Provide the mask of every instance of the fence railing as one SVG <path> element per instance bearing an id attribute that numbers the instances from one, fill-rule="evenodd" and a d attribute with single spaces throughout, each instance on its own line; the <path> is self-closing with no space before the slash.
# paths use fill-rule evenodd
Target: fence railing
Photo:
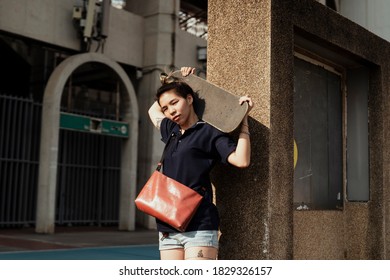
<path id="1" fill-rule="evenodd" d="M 61 225 L 102 225 L 118 223 L 119 189 L 121 146 L 122 139 L 113 137 L 73 131 L 60 130 L 58 169 L 57 176 L 56 224 Z M 10 96 L 0 95 L 0 228 L 31 226 L 35 225 L 36 202 L 38 178 L 41 117 L 42 105 L 31 100 Z"/>

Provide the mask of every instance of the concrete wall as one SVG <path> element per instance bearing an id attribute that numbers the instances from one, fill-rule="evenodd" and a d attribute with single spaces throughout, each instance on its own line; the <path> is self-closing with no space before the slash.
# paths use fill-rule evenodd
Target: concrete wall
<path id="1" fill-rule="evenodd" d="M 273 106 L 272 88 L 273 86 L 271 78 L 273 67 L 271 63 L 274 47 L 278 48 L 283 46 L 273 45 L 271 41 L 272 31 L 271 27 L 272 11 L 271 1 L 259 1 L 209 0 L 208 79 L 212 82 L 238 95 L 250 94 L 256 104 L 251 113 L 250 126 L 252 145 L 252 162 L 250 168 L 243 170 L 239 170 L 232 168 L 217 170 L 213 176 L 217 194 L 217 203 L 221 216 L 221 248 L 219 256 L 223 259 L 263 259 L 276 258 L 289 259 L 292 255 L 292 227 L 286 226 L 291 221 L 292 209 L 289 205 L 291 192 L 292 172 L 290 167 L 282 167 L 277 177 L 273 177 L 272 161 L 273 163 L 272 147 L 283 146 L 282 142 L 288 142 L 284 147 L 284 152 L 278 153 L 280 164 L 292 162 L 292 154 L 290 150 L 292 135 L 292 121 L 289 117 L 292 113 L 291 109 L 292 95 L 280 95 L 280 105 L 285 104 L 285 114 L 277 116 L 280 121 L 279 129 L 286 131 L 278 139 L 281 143 L 270 144 L 275 140 L 273 132 L 277 132 L 271 118 Z M 292 92 L 292 82 L 288 80 L 276 85 L 280 85 L 286 93 Z M 281 62 L 291 74 L 291 62 Z M 277 252 L 271 247 L 278 243 L 282 252 Z M 286 50 L 292 50 L 292 39 Z M 273 195 L 278 193 L 278 198 L 272 199 Z M 280 223 L 277 231 L 273 227 Z"/>
<path id="2" fill-rule="evenodd" d="M 7 0 L 0 0 L 0 30 L 15 34 L 76 51 L 80 51 L 80 42 L 78 37 L 77 30 L 73 23 L 72 14 L 74 5 L 81 1 L 45 0 L 21 0 L 17 1 Z M 142 55 L 144 47 L 143 42 L 143 38 L 144 22 L 142 17 L 123 10 L 114 9 L 110 5 L 110 17 L 109 32 L 105 47 L 105 54 L 116 61 L 127 64 L 142 67 Z M 90 49 L 95 50 L 96 42 Z"/>
<path id="3" fill-rule="evenodd" d="M 216 170 L 214 178 L 217 191 L 217 204 L 221 213 L 221 243 L 220 258 L 225 259 L 389 259 L 389 253 L 389 185 L 389 131 L 388 127 L 389 102 L 387 96 L 389 80 L 389 43 L 314 0 L 262 0 L 239 2 L 231 0 L 209 0 L 208 79 L 238 95 L 250 94 L 257 105 L 251 113 L 252 165 L 246 170 L 237 170 L 232 168 Z M 345 71 L 362 68 L 369 70 L 369 106 L 370 200 L 366 202 L 352 202 L 344 195 L 343 209 L 336 211 L 295 211 L 292 206 L 293 196 L 293 128 L 294 52 L 298 48 L 341 66 Z"/>
<path id="4" fill-rule="evenodd" d="M 390 9 L 390 2 L 387 0 L 374 0 L 376 1 L 368 0 L 340 0 L 340 14 L 348 18 L 362 26 L 377 35 L 389 41 L 390 41 L 390 20 L 388 16 Z"/>
<path id="5" fill-rule="evenodd" d="M 178 30 L 176 34 L 176 40 L 175 61 L 180 64 L 177 66 L 195 66 L 198 70 L 202 70 L 205 66 L 200 62 L 198 61 L 197 56 L 197 47 L 207 47 L 207 41 L 204 39 L 195 36 L 187 32 L 182 30 Z M 204 74 L 202 77 L 204 78 Z"/>

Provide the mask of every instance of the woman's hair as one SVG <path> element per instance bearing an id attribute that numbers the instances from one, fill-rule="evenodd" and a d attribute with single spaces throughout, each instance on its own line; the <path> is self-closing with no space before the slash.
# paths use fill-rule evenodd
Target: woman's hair
<path id="1" fill-rule="evenodd" d="M 164 73 L 161 73 L 160 78 L 160 80 L 162 84 L 158 89 L 156 95 L 156 99 L 159 104 L 159 102 L 160 96 L 164 93 L 168 91 L 173 90 L 180 96 L 184 98 L 187 98 L 188 93 L 189 94 L 194 98 L 195 98 L 195 93 L 191 87 L 186 83 L 179 78 L 177 77 L 172 76 L 172 73 L 168 74 Z"/>

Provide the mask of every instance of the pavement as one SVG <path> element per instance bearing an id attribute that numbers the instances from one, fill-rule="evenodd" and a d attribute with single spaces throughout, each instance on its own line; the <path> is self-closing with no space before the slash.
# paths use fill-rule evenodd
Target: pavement
<path id="1" fill-rule="evenodd" d="M 159 259 L 158 242 L 158 235 L 156 230 L 137 229 L 134 231 L 121 231 L 114 227 L 56 227 L 56 232 L 53 234 L 43 234 L 35 233 L 34 228 L 10 229 L 0 229 L 0 260 L 53 260 L 123 260 L 138 260 Z"/>

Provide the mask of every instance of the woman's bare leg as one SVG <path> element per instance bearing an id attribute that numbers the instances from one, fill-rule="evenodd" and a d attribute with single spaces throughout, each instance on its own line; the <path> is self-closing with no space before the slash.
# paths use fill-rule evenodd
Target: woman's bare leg
<path id="1" fill-rule="evenodd" d="M 184 260 L 184 249 L 170 249 L 168 250 L 161 250 L 160 252 L 160 256 L 161 260 Z"/>
<path id="2" fill-rule="evenodd" d="M 191 247 L 185 250 L 185 259 L 188 260 L 216 260 L 217 257 L 218 249 L 217 249 L 213 247 Z"/>

